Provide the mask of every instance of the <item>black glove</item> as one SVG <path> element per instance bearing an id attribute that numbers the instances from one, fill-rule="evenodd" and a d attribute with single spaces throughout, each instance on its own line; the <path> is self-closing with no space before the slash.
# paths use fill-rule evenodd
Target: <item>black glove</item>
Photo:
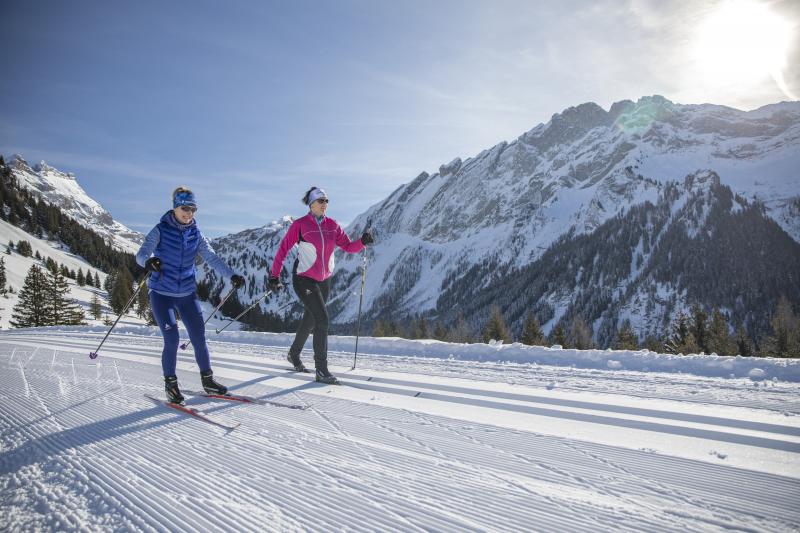
<path id="1" fill-rule="evenodd" d="M 152 257 L 147 259 L 145 263 L 145 269 L 150 272 L 160 272 L 161 268 L 161 260 L 157 257 Z"/>
<path id="2" fill-rule="evenodd" d="M 276 293 L 280 291 L 284 287 L 281 283 L 279 278 L 271 275 L 268 279 L 268 286 L 271 292 Z"/>
<path id="3" fill-rule="evenodd" d="M 374 243 L 374 239 L 372 233 L 368 230 L 362 234 L 361 239 L 362 244 L 366 246 Z"/>
<path id="4" fill-rule="evenodd" d="M 245 279 L 241 276 L 237 274 L 235 274 L 231 277 L 231 281 L 233 288 L 237 289 L 244 286 L 245 284 Z"/>

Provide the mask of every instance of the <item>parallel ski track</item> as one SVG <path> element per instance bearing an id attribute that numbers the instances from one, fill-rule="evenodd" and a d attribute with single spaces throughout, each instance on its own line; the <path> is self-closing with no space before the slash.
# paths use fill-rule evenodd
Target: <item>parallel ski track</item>
<path id="1" fill-rule="evenodd" d="M 141 396 L 152 372 L 143 365 L 120 360 L 119 366 L 71 365 L 74 353 L 16 348 L 25 380 L 20 379 L 20 365 L 0 356 L 0 440 L 0 482 L 29 463 L 73 472 L 71 492 L 92 494 L 91 511 L 107 510 L 107 517 L 95 527 L 152 531 L 210 529 L 264 530 L 269 529 L 453 531 L 478 530 L 516 531 L 532 528 L 551 531 L 731 529 L 754 530 L 790 530 L 800 525 L 800 515 L 793 505 L 800 497 L 800 483 L 793 479 L 649 453 L 515 431 L 343 400 L 292 392 L 313 408 L 303 411 L 203 402 L 204 410 L 244 424 L 232 434 L 156 407 Z M 275 391 L 265 384 L 254 384 L 247 394 Z M 213 490 L 208 479 L 226 479 L 223 490 Z"/>
<path id="2" fill-rule="evenodd" d="M 747 429 L 780 435 L 800 436 L 800 428 L 698 415 L 602 404 L 494 391 L 478 391 L 465 387 L 431 384 L 384 378 L 372 378 L 349 374 L 344 382 L 351 386 L 384 393 L 407 395 L 472 406 L 478 406 L 566 419 L 658 432 L 662 432 L 794 452 L 800 452 L 800 444 L 779 439 L 733 433 L 709 429 L 705 429 L 622 418 L 592 413 L 575 412 L 549 409 L 540 405 L 549 405 L 580 408 L 603 412 L 630 414 L 672 421 L 684 421 L 700 423 L 725 428 Z M 286 371 L 283 365 L 270 363 L 238 362 L 229 358 L 218 358 L 214 365 L 218 367 L 259 372 L 278 370 L 287 377 L 311 383 L 313 376 Z M 115 351 L 158 358 L 161 354 L 147 353 L 141 349 L 131 350 L 114 346 Z M 531 402 L 530 406 L 506 403 L 485 399 L 486 397 Z M 477 395 L 481 398 L 468 398 L 438 393 L 430 390 Z M 193 356 L 179 355 L 180 360 L 193 361 Z M 393 386 L 415 387 L 419 390 L 398 389 Z"/>
<path id="3" fill-rule="evenodd" d="M 641 385 L 640 380 L 636 380 L 619 371 L 603 381 L 614 385 L 614 389 L 592 386 L 601 371 L 596 370 L 541 366 L 534 370 L 526 369 L 526 378 L 514 380 L 522 385 L 542 386 L 554 379 L 572 381 L 583 380 L 580 386 L 558 385 L 559 389 L 581 392 L 594 390 L 609 394 L 619 394 L 618 389 L 624 388 L 624 395 L 646 398 L 670 399 L 682 402 L 766 409 L 796 414 L 800 414 L 800 401 L 794 392 L 785 392 L 771 391 L 777 398 L 772 401 L 747 399 L 741 398 L 740 389 L 732 388 L 723 400 L 714 397 L 701 390 L 693 390 L 691 396 L 670 394 L 662 390 L 655 396 L 644 391 L 631 390 L 626 384 Z M 286 348 L 221 341 L 209 341 L 209 345 L 214 347 L 214 360 L 223 359 L 238 352 L 244 355 L 271 355 L 281 362 L 285 355 Z M 415 359 L 415 364 L 424 366 L 424 373 L 446 377 L 465 377 L 462 370 L 446 371 L 425 360 L 419 361 Z M 152 337 L 127 335 L 125 340 L 139 343 L 144 349 L 160 351 L 160 339 Z M 101 337 L 96 334 L 70 334 L 71 343 L 78 338 L 86 340 L 87 345 L 75 345 L 81 348 L 88 347 L 93 343 L 97 343 Z M 391 368 L 398 358 L 384 355 L 363 353 L 377 361 L 382 361 Z M 332 359 L 341 358 L 344 364 L 349 364 L 352 360 L 351 354 L 332 351 L 328 354 Z M 41 335 L 37 332 L 36 338 L 41 340 L 41 336 L 63 337 L 64 334 L 46 332 Z M 15 337 L 23 338 L 32 334 L 14 333 L 4 334 L 10 339 Z M 468 375 L 470 379 L 492 382 L 485 376 L 476 376 Z M 218 356 L 216 352 L 225 352 Z M 397 371 L 405 370 L 402 366 Z"/>

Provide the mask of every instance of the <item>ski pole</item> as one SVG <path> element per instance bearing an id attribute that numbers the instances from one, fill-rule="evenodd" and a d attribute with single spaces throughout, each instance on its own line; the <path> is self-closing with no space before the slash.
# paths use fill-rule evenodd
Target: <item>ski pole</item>
<path id="1" fill-rule="evenodd" d="M 353 366 L 352 366 L 351 370 L 355 370 L 356 366 L 358 348 L 358 344 L 360 332 L 360 324 L 364 290 L 367 262 L 366 247 L 364 250 L 362 261 L 362 270 L 360 294 L 358 313 L 356 337 Z M 369 220 L 364 231 L 368 231 L 371 225 L 371 220 Z"/>
<path id="2" fill-rule="evenodd" d="M 232 320 L 221 329 L 215 330 L 217 334 L 221 333 L 223 331 L 234 322 L 240 318 L 250 310 L 260 303 L 271 291 L 268 291 L 267 293 Z M 277 314 L 296 302 L 290 300 L 288 303 L 282 306 L 276 310 Z"/>
<path id="3" fill-rule="evenodd" d="M 233 294 L 238 290 L 236 287 L 232 287 L 230 290 L 221 301 L 204 322 L 204 327 L 216 313 Z M 180 347 L 183 351 L 191 345 L 191 339 L 185 343 L 181 344 Z"/>
<path id="4" fill-rule="evenodd" d="M 243 316 L 248 312 L 255 307 L 269 295 L 273 291 L 268 290 L 264 295 L 243 311 L 237 316 L 229 321 L 223 328 L 219 329 L 215 329 L 216 334 L 218 334 L 225 330 L 225 329 Z"/>
<path id="5" fill-rule="evenodd" d="M 120 319 L 124 315 L 135 300 L 138 294 L 149 277 L 150 273 L 149 271 L 139 284 L 128 302 L 104 337 L 100 344 L 95 351 L 89 353 L 90 360 L 98 357 L 98 352 Z"/>

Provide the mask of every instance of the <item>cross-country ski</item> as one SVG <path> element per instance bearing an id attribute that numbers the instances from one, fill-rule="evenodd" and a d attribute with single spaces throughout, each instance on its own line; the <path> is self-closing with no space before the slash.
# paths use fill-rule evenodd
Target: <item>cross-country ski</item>
<path id="1" fill-rule="evenodd" d="M 218 427 L 231 431 L 240 425 L 238 423 L 233 425 L 224 423 L 193 407 L 188 406 L 182 403 L 176 403 L 154 397 L 150 395 L 144 395 L 149 399 L 158 404 L 203 421 Z"/>

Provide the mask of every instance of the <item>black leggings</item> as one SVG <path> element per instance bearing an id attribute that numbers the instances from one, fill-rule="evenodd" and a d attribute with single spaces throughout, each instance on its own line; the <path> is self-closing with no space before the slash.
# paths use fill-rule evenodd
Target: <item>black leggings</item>
<path id="1" fill-rule="evenodd" d="M 304 305 L 305 311 L 289 353 L 292 358 L 296 360 L 299 356 L 308 337 L 313 332 L 313 343 L 315 367 L 321 370 L 327 370 L 327 341 L 329 321 L 326 304 L 330 292 L 331 278 L 319 282 L 313 279 L 295 274 L 293 278 L 293 286 L 297 295 Z"/>

